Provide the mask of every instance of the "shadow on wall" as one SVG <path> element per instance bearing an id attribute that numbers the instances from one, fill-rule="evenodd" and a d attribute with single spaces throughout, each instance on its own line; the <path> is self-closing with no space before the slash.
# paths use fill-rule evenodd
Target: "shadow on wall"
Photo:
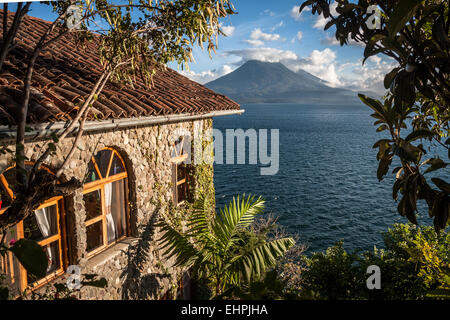
<path id="1" fill-rule="evenodd" d="M 154 241 L 155 231 L 155 225 L 159 217 L 159 209 L 156 209 L 155 212 L 143 231 L 137 244 L 130 246 L 127 252 L 128 262 L 127 267 L 123 272 L 120 277 L 125 279 L 122 288 L 122 299 L 127 300 L 135 300 L 158 299 L 161 293 L 160 290 L 164 279 L 170 280 L 170 275 L 159 273 L 146 273 L 146 269 L 149 265 L 148 261 L 151 254 L 150 250 Z"/>

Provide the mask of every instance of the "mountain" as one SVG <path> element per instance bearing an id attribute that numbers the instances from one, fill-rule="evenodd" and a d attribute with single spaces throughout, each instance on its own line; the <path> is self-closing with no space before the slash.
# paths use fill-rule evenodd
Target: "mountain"
<path id="1" fill-rule="evenodd" d="M 222 77 L 208 83 L 205 86 L 219 93 L 221 93 L 242 104 L 249 103 L 305 103 L 338 105 L 360 103 L 356 93 L 352 91 L 343 89 L 329 87 L 320 79 L 303 70 L 299 70 L 297 73 L 290 70 L 281 63 L 273 63 L 250 60 L 234 71 Z"/>

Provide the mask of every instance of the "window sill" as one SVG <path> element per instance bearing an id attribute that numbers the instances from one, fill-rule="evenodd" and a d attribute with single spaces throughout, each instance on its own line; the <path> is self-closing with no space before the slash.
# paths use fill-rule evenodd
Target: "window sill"
<path id="1" fill-rule="evenodd" d="M 121 240 L 109 247 L 97 254 L 91 257 L 89 257 L 86 266 L 89 269 L 94 269 L 112 260 L 117 256 L 121 254 L 128 249 L 129 246 L 138 243 L 138 238 L 129 237 Z"/>

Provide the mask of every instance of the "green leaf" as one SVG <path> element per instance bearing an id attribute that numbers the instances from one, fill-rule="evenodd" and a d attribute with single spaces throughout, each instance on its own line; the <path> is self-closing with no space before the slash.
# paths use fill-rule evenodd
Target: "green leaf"
<path id="1" fill-rule="evenodd" d="M 372 109 L 379 115 L 383 117 L 384 117 L 384 113 L 383 106 L 380 101 L 373 99 L 363 94 L 358 94 L 359 97 L 361 101 Z"/>
<path id="2" fill-rule="evenodd" d="M 327 30 L 336 23 L 336 20 L 333 19 L 328 22 L 327 23 L 324 28 L 324 30 Z"/>
<path id="3" fill-rule="evenodd" d="M 390 17 L 389 22 L 387 28 L 389 32 L 391 38 L 395 37 L 397 34 L 404 26 L 414 15 L 416 10 L 423 0 L 400 0 Z"/>
<path id="4" fill-rule="evenodd" d="M 49 142 L 48 147 L 51 151 L 56 152 L 56 145 L 54 143 L 50 143 Z"/>
<path id="5" fill-rule="evenodd" d="M 432 182 L 440 189 L 445 192 L 445 193 L 450 194 L 450 184 L 447 183 L 443 180 L 439 178 L 431 178 Z"/>
<path id="6" fill-rule="evenodd" d="M 25 239 L 21 239 L 14 243 L 14 245 L 8 250 L 12 251 L 22 265 L 27 271 L 27 272 L 32 274 L 38 278 L 42 278 L 46 275 L 48 264 L 48 259 L 46 254 L 43 249 L 36 241 Z"/>
<path id="7" fill-rule="evenodd" d="M 392 157 L 390 156 L 388 157 L 382 158 L 379 163 L 378 169 L 377 172 L 377 177 L 380 182 L 387 173 L 388 173 L 389 169 L 389 167 L 392 161 Z"/>
<path id="8" fill-rule="evenodd" d="M 410 105 L 414 103 L 416 97 L 414 83 L 413 78 L 413 74 L 403 70 L 396 76 L 395 80 L 393 93 L 397 97 L 402 101 Z M 401 105 L 401 103 L 398 104 Z"/>
<path id="9" fill-rule="evenodd" d="M 305 7 L 310 5 L 314 3 L 316 1 L 314 0 L 310 0 L 303 2 L 301 5 L 299 10 L 298 10 L 300 14 L 303 10 L 304 8 L 305 10 Z"/>
<path id="10" fill-rule="evenodd" d="M 431 166 L 425 170 L 424 174 L 431 172 L 447 167 L 448 164 L 439 158 L 430 158 L 432 159 L 427 159 L 429 160 L 424 163 L 429 164 L 431 164 Z"/>
<path id="11" fill-rule="evenodd" d="M 390 88 L 393 81 L 396 76 L 401 68 L 399 67 L 392 69 L 385 77 L 384 80 L 384 86 L 387 90 L 388 89 Z"/>
<path id="12" fill-rule="evenodd" d="M 51 133 L 51 137 L 53 141 L 53 142 L 57 143 L 59 142 L 59 138 L 57 136 L 55 132 L 53 132 Z"/>
<path id="13" fill-rule="evenodd" d="M 417 140 L 417 139 L 432 138 L 435 134 L 431 131 L 427 129 L 417 129 L 408 135 L 405 140 L 409 142 Z"/>
<path id="14" fill-rule="evenodd" d="M 443 16 L 439 16 L 436 20 L 433 26 L 432 31 L 433 37 L 436 42 L 438 42 L 441 47 L 441 48 L 445 49 L 446 46 L 450 44 L 449 41 L 448 35 L 446 31 L 444 18 Z"/>

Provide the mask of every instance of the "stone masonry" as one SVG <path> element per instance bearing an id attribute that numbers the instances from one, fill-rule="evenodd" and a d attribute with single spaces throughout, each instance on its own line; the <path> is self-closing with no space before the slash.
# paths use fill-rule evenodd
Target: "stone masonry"
<path id="1" fill-rule="evenodd" d="M 173 136 L 174 132 L 187 131 L 194 135 L 194 130 L 211 135 L 212 119 L 198 121 L 130 128 L 116 131 L 103 131 L 84 133 L 76 151 L 63 175 L 63 180 L 75 177 L 82 181 L 91 157 L 98 151 L 106 147 L 116 148 L 125 161 L 128 174 L 131 236 L 88 259 L 86 257 L 86 230 L 84 222 L 86 217 L 83 199 L 83 189 L 78 190 L 71 197 L 64 199 L 65 203 L 69 265 L 79 265 L 82 273 L 94 273 L 107 279 L 109 286 L 105 289 L 88 287 L 83 289 L 79 297 L 83 299 L 157 299 L 169 291 L 169 298 L 174 296 L 181 271 L 171 267 L 171 261 L 167 261 L 159 250 L 157 240 L 160 235 L 154 225 L 158 219 L 172 219 L 176 214 L 183 219 L 184 208 L 174 208 L 173 203 L 171 156 Z M 73 144 L 74 137 L 66 139 L 59 144 L 56 155 L 52 156 L 49 168 L 58 168 Z M 45 142 L 44 140 L 26 143 L 26 156 L 32 161 L 37 159 Z M 0 161 L 0 173 L 12 165 L 12 156 L 1 156 Z M 209 186 L 202 186 L 203 189 L 213 190 L 212 179 L 212 164 L 210 170 L 202 170 L 202 174 L 211 175 L 202 180 L 208 181 Z M 54 281 L 64 281 L 62 277 Z"/>

